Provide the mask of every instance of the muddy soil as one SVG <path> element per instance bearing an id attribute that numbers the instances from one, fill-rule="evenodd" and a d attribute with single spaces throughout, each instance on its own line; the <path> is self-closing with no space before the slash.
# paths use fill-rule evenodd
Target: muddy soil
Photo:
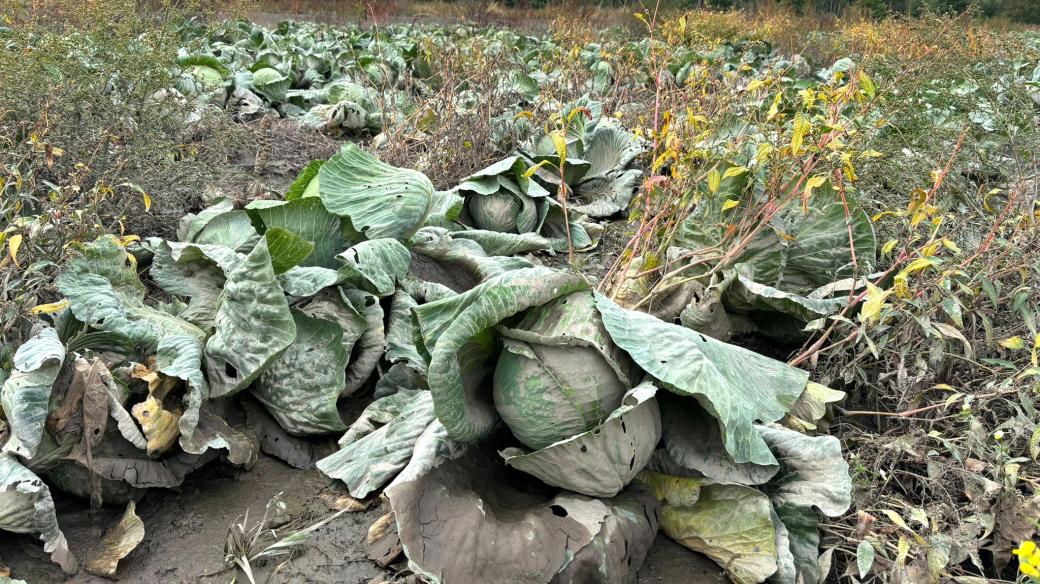
<path id="1" fill-rule="evenodd" d="M 151 489 L 136 508 L 146 527 L 145 540 L 119 564 L 118 581 L 132 584 L 173 583 L 218 583 L 245 582 L 244 576 L 224 565 L 224 547 L 229 525 L 244 513 L 257 520 L 270 500 L 280 492 L 286 511 L 273 522 L 281 535 L 316 523 L 334 513 L 322 495 L 327 481 L 315 470 L 298 470 L 263 454 L 251 471 L 242 471 L 223 464 L 212 464 L 188 476 L 180 491 Z M 377 504 L 365 511 L 346 513 L 319 529 L 305 546 L 288 561 L 282 558 L 253 567 L 257 582 L 363 584 L 393 580 L 393 571 L 383 570 L 367 558 L 365 541 L 368 526 L 387 510 Z M 639 575 L 638 584 L 721 584 L 728 582 L 715 564 L 660 535 Z M 34 538 L 0 532 L 0 560 L 11 569 L 11 576 L 33 584 L 55 582 L 99 584 L 111 581 L 81 572 L 67 580 Z M 60 521 L 74 554 L 85 559 L 108 526 L 117 522 L 122 510 L 105 508 L 90 512 L 82 501 L 56 494 Z"/>

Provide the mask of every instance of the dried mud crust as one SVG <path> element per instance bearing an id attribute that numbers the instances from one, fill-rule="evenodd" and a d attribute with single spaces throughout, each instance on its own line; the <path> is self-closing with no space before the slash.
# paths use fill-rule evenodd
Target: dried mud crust
<path id="1" fill-rule="evenodd" d="M 252 470 L 245 472 L 216 463 L 188 476 L 180 492 L 151 490 L 138 505 L 137 512 L 145 523 L 146 535 L 140 546 L 120 562 L 117 578 L 120 583 L 228 583 L 237 575 L 224 567 L 224 545 L 228 526 L 248 509 L 252 521 L 258 519 L 273 496 L 281 492 L 287 509 L 272 525 L 288 522 L 294 528 L 304 528 L 334 513 L 319 495 L 327 483 L 316 470 L 297 470 L 271 457 L 262 455 Z M 253 567 L 257 582 L 363 584 L 392 580 L 392 572 L 380 568 L 366 556 L 367 527 L 388 510 L 377 504 L 366 511 L 345 514 L 319 529 L 286 565 L 283 557 Z M 723 584 L 728 582 L 713 561 L 683 548 L 660 533 L 638 576 L 637 584 Z M 82 572 L 67 579 L 48 559 L 41 546 L 32 537 L 0 532 L 0 560 L 11 568 L 11 575 L 30 583 L 59 582 L 99 584 L 112 581 Z M 58 508 L 61 524 L 73 551 L 82 559 L 108 526 L 115 523 L 123 510 L 111 507 L 90 512 L 83 501 L 59 495 Z"/>
<path id="2" fill-rule="evenodd" d="M 210 465 L 188 476 L 180 492 L 152 489 L 138 505 L 137 510 L 146 527 L 144 542 L 120 563 L 117 578 L 122 583 L 230 583 L 236 572 L 224 569 L 224 546 L 229 525 L 248 509 L 251 523 L 259 519 L 271 498 L 281 492 L 287 509 L 273 524 L 289 523 L 279 531 L 280 535 L 311 525 L 334 513 L 319 496 L 327 483 L 316 470 L 297 470 L 269 457 L 262 455 L 251 471 L 243 472 L 222 464 Z M 378 504 L 365 512 L 346 513 L 319 529 L 291 560 L 279 568 L 284 556 L 253 567 L 257 582 L 319 582 L 361 584 L 388 573 L 367 558 L 365 540 L 368 527 L 381 513 Z M 47 582 L 100 583 L 111 581 L 81 572 L 66 580 L 33 538 L 0 532 L 0 559 L 11 568 L 11 575 L 32 584 Z M 91 512 L 78 500 L 62 497 L 58 503 L 59 520 L 72 549 L 82 559 L 107 527 L 115 522 L 123 510 L 106 508 Z"/>

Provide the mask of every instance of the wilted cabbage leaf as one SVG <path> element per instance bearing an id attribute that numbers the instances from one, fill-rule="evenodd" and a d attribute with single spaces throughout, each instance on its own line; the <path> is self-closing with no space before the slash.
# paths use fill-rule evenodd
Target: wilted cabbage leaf
<path id="1" fill-rule="evenodd" d="M 428 391 L 417 390 L 400 393 L 377 400 L 368 409 L 388 414 L 380 402 L 391 402 L 398 413 L 389 419 L 363 415 L 351 428 L 341 445 L 341 450 L 317 462 L 317 468 L 327 476 L 341 481 L 346 484 L 351 495 L 358 498 L 365 498 L 370 493 L 388 484 L 416 455 L 415 446 L 420 437 L 435 420 L 432 397 Z M 370 422 L 377 419 L 383 421 L 383 425 L 373 431 Z"/>
<path id="2" fill-rule="evenodd" d="M 334 322 L 308 316 L 297 310 L 291 310 L 296 332 L 296 339 L 267 366 L 254 384 L 251 391 L 285 430 L 296 435 L 329 433 L 345 429 L 336 405 L 345 385 L 346 368 L 349 357 L 342 344 L 343 329 Z"/>
<path id="3" fill-rule="evenodd" d="M 206 334 L 193 324 L 144 304 L 146 290 L 129 261 L 126 253 L 113 236 L 102 236 L 94 242 L 85 245 L 73 256 L 57 279 L 57 286 L 69 301 L 71 310 L 77 319 L 94 328 L 121 334 L 146 350 L 154 351 L 161 337 L 168 334 L 186 334 L 202 338 Z"/>
<path id="4" fill-rule="evenodd" d="M 17 461 L 13 455 L 6 453 L 0 453 L 0 529 L 17 533 L 36 534 L 44 543 L 44 550 L 50 554 L 52 560 L 59 564 L 66 573 L 76 573 L 77 563 L 58 524 L 53 501 L 49 489 L 42 480 Z"/>
<path id="5" fill-rule="evenodd" d="M 412 472 L 406 480 L 397 480 L 386 491 L 397 519 L 401 541 L 411 569 L 435 582 L 523 582 L 536 583 L 579 582 L 628 583 L 643 560 L 656 534 L 657 501 L 646 492 L 626 491 L 614 499 L 598 500 L 564 491 L 555 496 L 525 491 L 503 474 L 504 467 L 493 453 L 476 450 L 459 459 L 444 462 L 424 475 Z"/>
<path id="6" fill-rule="evenodd" d="M 769 465 L 777 463 L 766 443 L 754 428 L 755 421 L 772 422 L 781 419 L 801 394 L 808 380 L 808 373 L 743 348 L 721 342 L 686 328 L 661 321 L 648 314 L 622 309 L 604 296 L 597 294 L 596 302 L 604 323 L 614 342 L 628 353 L 639 366 L 663 383 L 664 387 L 681 395 L 695 396 L 705 410 L 718 421 L 726 451 L 734 462 Z"/>
<path id="7" fill-rule="evenodd" d="M 11 434 L 2 450 L 29 459 L 35 456 L 45 431 L 45 424 L 49 411 L 52 387 L 57 378 L 65 359 L 65 348 L 54 329 L 45 328 L 18 348 L 14 357 L 14 368 L 0 390 L 0 405 L 9 426 Z"/>
<path id="8" fill-rule="evenodd" d="M 210 382 L 212 397 L 228 396 L 245 388 L 295 339 L 296 329 L 285 296 L 277 281 L 266 244 L 262 241 L 228 276 L 215 318 L 215 332 L 207 341 L 205 354 L 206 372 Z"/>

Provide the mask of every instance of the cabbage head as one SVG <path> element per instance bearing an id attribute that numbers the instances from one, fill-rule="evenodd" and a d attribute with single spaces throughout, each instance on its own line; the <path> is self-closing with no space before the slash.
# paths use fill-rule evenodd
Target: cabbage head
<path id="1" fill-rule="evenodd" d="M 537 450 L 596 427 L 621 405 L 624 394 L 631 386 L 629 374 L 631 366 L 627 358 L 612 342 L 602 324 L 591 293 L 583 290 L 529 310 L 514 327 L 501 327 L 503 346 L 493 375 L 493 392 L 496 409 L 513 434 L 527 447 Z"/>
<path id="2" fill-rule="evenodd" d="M 516 156 L 512 156 L 472 175 L 458 187 L 458 191 L 467 198 L 466 209 L 474 226 L 479 229 L 504 233 L 527 233 L 539 231 L 545 217 L 547 191 L 525 175 L 528 167 L 524 161 Z"/>

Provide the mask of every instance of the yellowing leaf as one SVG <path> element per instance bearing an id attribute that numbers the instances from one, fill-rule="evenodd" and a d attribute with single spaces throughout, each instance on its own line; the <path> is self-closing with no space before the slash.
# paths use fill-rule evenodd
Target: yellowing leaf
<path id="1" fill-rule="evenodd" d="M 718 171 L 713 169 L 709 174 L 707 179 L 709 191 L 712 193 L 716 193 L 718 191 L 721 181 L 721 176 Z"/>
<path id="2" fill-rule="evenodd" d="M 739 201 L 734 199 L 730 199 L 723 203 L 721 208 L 723 212 L 736 207 L 739 206 Z"/>
<path id="3" fill-rule="evenodd" d="M 890 255 L 899 241 L 895 239 L 891 239 L 884 244 L 881 249 L 881 253 L 884 258 Z"/>
<path id="4" fill-rule="evenodd" d="M 876 321 L 884 307 L 886 306 L 885 301 L 893 292 L 892 290 L 883 290 L 868 281 L 866 301 L 862 304 L 859 318 L 861 322 L 867 323 Z"/>
<path id="5" fill-rule="evenodd" d="M 765 82 L 759 79 L 754 79 L 748 84 L 747 89 L 748 92 L 753 92 L 765 86 Z"/>
<path id="6" fill-rule="evenodd" d="M 149 212 L 152 204 L 152 200 L 147 192 L 141 191 L 141 193 L 146 212 Z"/>
<path id="7" fill-rule="evenodd" d="M 769 121 L 773 120 L 778 114 L 781 101 L 782 97 L 782 93 L 777 93 L 768 112 L 767 119 Z"/>
<path id="8" fill-rule="evenodd" d="M 16 234 L 11 236 L 8 242 L 9 254 L 15 266 L 18 266 L 18 252 L 23 240 L 22 234 Z"/>
<path id="9" fill-rule="evenodd" d="M 1038 350 L 1040 350 L 1040 334 L 1035 336 L 1035 337 L 1032 349 L 1031 356 L 1031 363 L 1034 368 L 1040 366 L 1040 363 L 1038 363 Z"/>
<path id="10" fill-rule="evenodd" d="M 928 258 L 919 258 L 914 260 L 903 269 L 902 272 L 909 275 L 922 271 L 935 265 L 933 261 Z"/>
<path id="11" fill-rule="evenodd" d="M 893 511 L 885 509 L 881 511 L 892 523 L 908 531 L 912 531 L 900 515 Z"/>
<path id="12" fill-rule="evenodd" d="M 827 177 L 823 175 L 815 175 L 807 180 L 803 194 L 803 198 L 807 199 L 812 196 L 813 190 L 820 187 L 827 182 Z"/>
<path id="13" fill-rule="evenodd" d="M 567 144 L 565 135 L 559 131 L 555 131 L 550 134 L 557 154 L 559 158 L 559 167 L 562 169 L 565 163 L 567 155 Z"/>
<path id="14" fill-rule="evenodd" d="M 178 425 L 180 414 L 163 409 L 161 402 L 151 395 L 143 401 L 133 406 L 131 413 L 141 426 L 143 432 L 147 440 L 147 451 L 150 456 L 167 451 L 176 443 L 180 433 Z"/>
<path id="15" fill-rule="evenodd" d="M 1025 342 L 1021 337 L 1016 335 L 1002 340 L 998 341 L 998 343 L 1001 347 L 1012 350 L 1020 350 L 1025 348 Z"/>
<path id="16" fill-rule="evenodd" d="M 950 251 L 956 255 L 960 255 L 962 252 L 960 248 L 952 241 L 947 238 L 943 238 L 941 241 L 944 248 Z"/>
<path id="17" fill-rule="evenodd" d="M 791 149 L 793 154 L 798 155 L 800 152 L 805 138 L 809 133 L 811 129 L 811 122 L 806 114 L 799 112 L 795 117 L 793 121 L 793 129 L 791 143 Z"/>
<path id="18" fill-rule="evenodd" d="M 868 75 L 860 70 L 858 75 L 860 86 L 864 93 L 872 100 L 876 94 L 876 88 L 874 83 Z"/>
<path id="19" fill-rule="evenodd" d="M 543 166 L 547 165 L 550 162 L 546 159 L 545 159 L 529 167 L 523 174 L 524 178 L 529 178 L 535 174 L 537 170 Z"/>
<path id="20" fill-rule="evenodd" d="M 39 305 L 36 306 L 31 309 L 31 313 L 35 315 L 42 314 L 53 314 L 59 312 L 69 306 L 69 302 L 66 298 L 57 302 Z"/>
<path id="21" fill-rule="evenodd" d="M 755 160 L 758 165 L 764 164 L 768 159 L 771 154 L 774 150 L 773 146 L 768 143 L 761 143 L 757 145 L 757 150 Z"/>
<path id="22" fill-rule="evenodd" d="M 748 171 L 747 167 L 741 166 L 729 167 L 722 176 L 722 179 L 738 176 Z"/>
<path id="23" fill-rule="evenodd" d="M 902 298 L 909 298 L 908 278 L 905 272 L 902 271 L 897 273 L 893 280 L 893 287 L 892 289 L 896 296 Z"/>

